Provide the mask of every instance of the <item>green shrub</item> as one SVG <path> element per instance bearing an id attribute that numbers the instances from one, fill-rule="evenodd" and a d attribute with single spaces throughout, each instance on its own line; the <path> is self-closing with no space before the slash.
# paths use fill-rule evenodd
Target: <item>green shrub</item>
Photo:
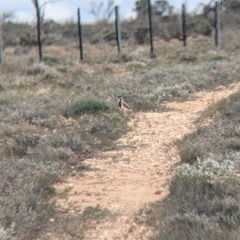
<path id="1" fill-rule="evenodd" d="M 123 30 L 121 30 L 121 39 L 124 40 L 128 40 L 129 38 L 127 31 Z"/>
<path id="2" fill-rule="evenodd" d="M 25 33 L 25 35 L 21 36 L 20 39 L 20 45 L 25 46 L 36 46 L 38 42 L 37 41 L 37 37 L 36 39 L 35 35 L 29 33 Z"/>
<path id="3" fill-rule="evenodd" d="M 66 114 L 68 116 L 79 116 L 85 114 L 95 114 L 101 112 L 107 111 L 109 108 L 109 107 L 105 102 L 93 99 L 87 99 L 85 100 L 81 100 L 76 102 L 71 105 L 69 109 L 67 109 Z"/>
<path id="4" fill-rule="evenodd" d="M 183 163 L 187 163 L 192 164 L 197 161 L 197 159 L 202 157 L 203 155 L 201 151 L 202 151 L 200 147 L 190 143 L 186 144 L 185 144 L 180 147 L 179 146 L 180 153 L 179 151 L 181 160 Z"/>
<path id="5" fill-rule="evenodd" d="M 106 29 L 103 31 L 103 39 L 108 42 L 110 42 L 114 40 L 116 40 L 116 32 L 114 30 Z"/>
<path id="6" fill-rule="evenodd" d="M 116 31 L 114 30 L 112 30 L 108 28 L 104 30 L 102 34 L 102 38 L 107 42 L 110 42 L 116 40 Z M 127 40 L 129 39 L 128 35 L 126 31 L 121 31 L 121 39 L 123 40 Z"/>
<path id="7" fill-rule="evenodd" d="M 146 43 L 148 35 L 148 28 L 144 27 L 139 27 L 141 28 L 138 28 L 134 34 L 135 39 L 138 44 L 142 44 Z"/>
<path id="8" fill-rule="evenodd" d="M 194 52 L 189 49 L 182 49 L 178 51 L 177 52 L 176 54 L 179 59 L 184 62 L 195 62 L 197 60 L 197 56 L 195 52 Z"/>
<path id="9" fill-rule="evenodd" d="M 162 214 L 165 214 L 165 219 L 162 224 L 160 233 L 150 238 L 156 240 L 165 240 L 185 239 L 189 240 L 206 239 L 234 239 L 234 232 L 238 227 L 240 223 L 240 206 L 238 200 L 238 189 L 239 183 L 235 177 L 237 172 L 236 165 L 231 161 L 227 160 L 219 164 L 218 160 L 208 159 L 204 161 L 199 161 L 193 166 L 186 164 L 177 167 L 175 176 L 170 187 L 170 193 L 166 200 L 162 205 Z M 153 224 L 154 209 L 151 209 L 149 221 Z M 228 231 L 224 232 L 227 227 Z"/>
<path id="10" fill-rule="evenodd" d="M 207 20 L 203 21 L 199 22 L 199 23 L 196 28 L 197 33 L 201 34 L 205 36 L 210 36 L 212 32 L 212 28 L 211 23 Z"/>

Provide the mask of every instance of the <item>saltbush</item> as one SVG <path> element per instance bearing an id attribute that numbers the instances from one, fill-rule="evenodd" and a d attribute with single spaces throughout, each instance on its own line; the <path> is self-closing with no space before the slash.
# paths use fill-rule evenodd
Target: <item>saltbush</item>
<path id="1" fill-rule="evenodd" d="M 95 114 L 101 112 L 107 111 L 109 108 L 109 107 L 105 102 L 93 99 L 87 99 L 85 100 L 81 100 L 76 102 L 71 105 L 69 109 L 67 109 L 66 114 L 68 116 L 79 116 L 85 114 Z"/>

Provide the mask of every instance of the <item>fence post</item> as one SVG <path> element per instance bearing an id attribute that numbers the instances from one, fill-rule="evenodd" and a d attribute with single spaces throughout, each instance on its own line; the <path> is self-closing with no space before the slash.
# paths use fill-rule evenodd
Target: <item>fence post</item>
<path id="1" fill-rule="evenodd" d="M 186 43 L 187 36 L 186 35 L 186 7 L 184 3 L 182 5 L 182 29 L 183 41 L 183 45 L 185 48 L 187 44 Z"/>
<path id="2" fill-rule="evenodd" d="M 151 57 L 155 56 L 154 55 L 153 40 L 152 25 L 152 11 L 151 2 L 152 1 L 148 0 L 148 9 L 149 25 L 149 29 L 150 43 L 150 47 Z"/>
<path id="3" fill-rule="evenodd" d="M 118 47 L 118 52 L 121 53 L 121 31 L 120 26 L 119 15 L 118 6 L 115 6 L 115 19 L 116 35 L 116 39 Z"/>
<path id="4" fill-rule="evenodd" d="M 42 48 L 41 33 L 41 22 L 40 9 L 39 5 L 38 0 L 35 0 L 35 4 L 37 16 L 37 30 L 38 42 L 39 54 L 39 58 L 41 62 L 42 60 Z"/>
<path id="5" fill-rule="evenodd" d="M 3 28 L 3 14 L 0 14 L 0 64 L 3 63 L 3 32 L 2 34 Z"/>
<path id="6" fill-rule="evenodd" d="M 80 13 L 80 9 L 79 7 L 77 11 L 78 15 L 78 28 L 79 42 L 80 58 L 80 60 L 83 60 L 83 49 L 82 40 L 82 36 L 81 21 Z"/>
<path id="7" fill-rule="evenodd" d="M 215 16 L 214 20 L 215 19 L 214 23 L 215 27 L 215 46 L 218 47 L 219 45 L 219 35 L 220 25 L 219 12 L 219 8 L 218 1 L 216 0 L 215 3 Z"/>

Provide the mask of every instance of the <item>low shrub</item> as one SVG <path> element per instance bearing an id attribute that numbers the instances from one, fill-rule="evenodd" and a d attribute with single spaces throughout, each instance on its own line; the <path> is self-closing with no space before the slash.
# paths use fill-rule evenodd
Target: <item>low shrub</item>
<path id="1" fill-rule="evenodd" d="M 109 107 L 105 102 L 93 99 L 87 99 L 85 100 L 81 100 L 74 103 L 66 110 L 66 116 L 79 116 L 85 114 L 95 114 L 100 112 L 104 112 L 108 110 L 109 108 Z"/>
<path id="2" fill-rule="evenodd" d="M 207 20 L 202 20 L 204 21 L 199 22 L 196 27 L 196 32 L 205 36 L 210 36 L 212 32 L 212 27 L 211 23 Z"/>
<path id="3" fill-rule="evenodd" d="M 197 56 L 196 52 L 193 51 L 189 49 L 188 50 L 184 49 L 182 49 L 176 52 L 178 53 L 176 54 L 178 59 L 183 62 L 195 62 L 197 60 Z"/>
<path id="4" fill-rule="evenodd" d="M 20 45 L 25 46 L 36 46 L 38 42 L 37 43 L 37 39 L 35 35 L 34 34 L 26 33 L 24 34 L 26 35 L 21 36 L 20 39 Z"/>
<path id="5" fill-rule="evenodd" d="M 100 33 L 95 35 L 91 38 L 90 39 L 90 43 L 95 44 L 102 40 L 102 39 L 107 42 L 117 41 L 116 40 L 116 30 L 114 29 L 106 28 Z M 121 39 L 124 40 L 128 40 L 129 38 L 128 33 L 126 31 L 122 30 L 121 31 Z"/>
<path id="6" fill-rule="evenodd" d="M 59 64 L 60 62 L 60 61 L 57 57 L 51 56 L 46 56 L 48 55 L 44 56 L 43 56 L 42 60 L 47 64 L 51 66 L 55 64 Z"/>
<path id="7" fill-rule="evenodd" d="M 163 221 L 158 223 L 162 228 L 160 232 L 151 238 L 155 240 L 163 240 L 186 239 L 190 240 L 194 239 L 234 239 L 235 233 L 240 223 L 240 209 L 238 188 L 239 184 L 235 176 L 237 171 L 236 166 L 232 161 L 227 160 L 221 163 L 218 160 L 208 159 L 204 161 L 199 161 L 194 165 L 184 164 L 176 168 L 176 174 L 172 182 L 170 189 L 170 193 L 166 200 L 162 204 L 161 214 L 166 217 Z M 154 219 L 149 218 L 149 222 L 153 223 Z M 153 209 L 150 214 L 153 215 L 154 211 Z M 229 229 L 226 233 L 224 229 Z"/>
<path id="8" fill-rule="evenodd" d="M 115 63 L 124 63 L 131 62 L 133 60 L 132 56 L 126 53 L 120 53 L 122 54 L 117 54 L 110 57 L 109 62 L 112 63 L 110 62 Z"/>
<path id="9" fill-rule="evenodd" d="M 148 34 L 148 28 L 142 27 L 140 28 L 138 28 L 134 34 L 135 41 L 139 44 L 145 44 L 147 42 Z"/>
<path id="10" fill-rule="evenodd" d="M 58 176 L 55 171 L 55 169 L 51 169 L 51 174 L 48 170 L 27 157 L 21 159 L 10 157 L 6 158 L 2 158 L 0 162 L 1 173 L 0 171 L 1 184 L 0 188 L 1 192 L 0 205 L 1 205 L 0 212 L 1 217 L 0 221 L 1 227 L 5 228 L 5 236 L 9 237 L 4 239 L 14 239 L 15 235 L 17 239 L 22 240 L 35 239 L 39 232 L 47 226 L 49 219 L 55 213 L 55 205 L 53 201 L 48 201 L 54 193 L 54 189 L 51 184 L 58 182 Z"/>

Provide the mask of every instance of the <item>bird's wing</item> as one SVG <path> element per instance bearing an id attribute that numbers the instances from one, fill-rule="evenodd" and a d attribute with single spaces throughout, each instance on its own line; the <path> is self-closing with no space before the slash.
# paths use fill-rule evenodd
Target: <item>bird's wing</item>
<path id="1" fill-rule="evenodd" d="M 131 108 L 126 102 L 122 101 L 122 105 L 126 108 L 130 110 L 131 110 Z"/>

